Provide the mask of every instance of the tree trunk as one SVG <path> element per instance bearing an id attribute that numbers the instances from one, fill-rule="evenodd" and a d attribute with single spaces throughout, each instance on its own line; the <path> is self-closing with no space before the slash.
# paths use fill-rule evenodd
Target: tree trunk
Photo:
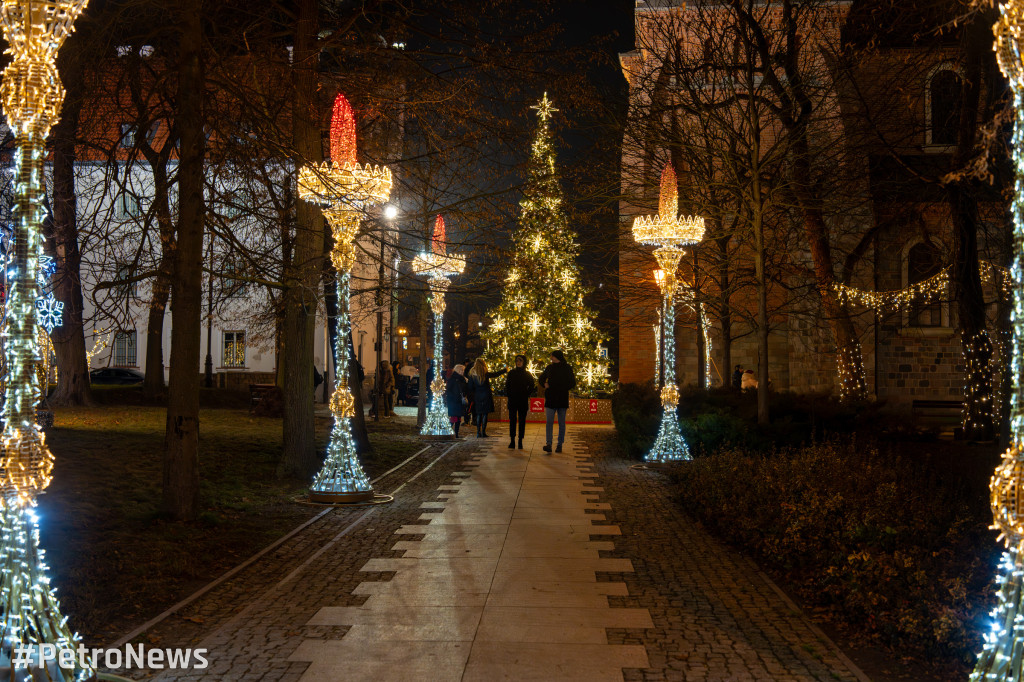
<path id="1" fill-rule="evenodd" d="M 317 290 L 322 270 L 324 221 L 319 208 L 305 201 L 298 201 L 291 257 L 286 266 L 285 287 L 283 294 L 284 316 L 282 343 L 284 421 L 282 458 L 278 470 L 280 475 L 307 479 L 316 473 L 321 463 L 316 450 L 314 432 L 314 389 L 313 385 L 315 322 L 317 305 Z M 292 140 L 296 171 L 303 165 L 321 161 L 323 157 L 319 119 L 317 69 L 319 54 L 317 49 L 318 7 L 316 0 L 300 0 L 298 10 L 292 70 L 294 89 Z"/>
<path id="2" fill-rule="evenodd" d="M 693 308 L 697 322 L 697 386 L 701 389 L 707 389 L 707 368 L 706 345 L 704 330 L 704 316 L 703 305 L 700 299 L 700 293 L 698 276 L 699 260 L 695 251 L 693 257 L 693 282 L 692 286 Z"/>
<path id="3" fill-rule="evenodd" d="M 156 275 L 153 281 L 147 321 L 147 339 L 143 393 L 147 398 L 157 398 L 164 393 L 163 332 L 166 309 L 170 293 L 171 280 L 173 273 L 176 246 L 173 221 L 170 205 L 169 179 L 166 166 L 168 159 L 162 154 L 153 156 L 151 165 L 154 178 L 154 198 L 153 205 L 156 210 L 160 236 L 161 256 Z"/>
<path id="4" fill-rule="evenodd" d="M 767 290 L 765 266 L 765 250 L 763 220 L 760 211 L 755 211 L 754 222 L 755 246 L 755 273 L 757 285 L 758 313 L 757 345 L 758 349 L 758 385 L 757 389 L 758 425 L 767 425 L 770 421 L 769 386 L 769 336 Z M 755 189 L 755 205 L 759 206 L 760 199 Z"/>
<path id="5" fill-rule="evenodd" d="M 349 367 L 350 385 L 354 400 L 354 414 L 351 420 L 352 434 L 358 454 L 369 454 L 372 450 L 372 446 L 368 437 L 362 399 L 362 389 L 363 383 L 360 379 L 359 372 L 359 364 L 355 355 L 353 338 L 351 331 L 346 340 L 347 347 L 349 354 Z"/>
<path id="6" fill-rule="evenodd" d="M 988 441 L 997 437 L 994 409 L 994 390 L 995 378 L 992 363 L 993 348 L 986 327 L 984 292 L 980 278 L 977 227 L 979 216 L 978 202 L 972 187 L 974 180 L 970 175 L 955 179 L 946 186 L 953 226 L 954 245 L 950 276 L 951 292 L 957 304 L 957 314 L 965 365 L 963 425 L 964 437 L 969 440 Z M 962 106 L 958 129 L 957 148 L 952 161 L 954 172 L 962 170 L 976 152 L 975 147 L 981 98 L 982 80 L 986 62 L 992 60 L 990 27 L 993 19 L 986 13 L 979 13 L 965 31 L 967 41 L 962 84 Z"/>
<path id="7" fill-rule="evenodd" d="M 83 60 L 80 54 L 66 49 L 63 53 L 77 58 L 64 60 L 61 65 L 67 88 L 59 123 L 53 128 L 50 138 L 53 145 L 53 169 L 52 220 L 56 268 L 53 290 L 54 297 L 64 304 L 62 325 L 53 329 L 50 335 L 56 357 L 57 375 L 57 387 L 50 399 L 51 404 L 59 406 L 92 405 L 93 399 L 89 379 L 89 371 L 84 332 L 84 307 L 80 273 L 81 257 L 77 235 L 77 210 L 74 166 L 76 159 L 76 138 L 83 98 L 81 76 Z"/>
<path id="8" fill-rule="evenodd" d="M 732 368 L 731 349 L 731 305 L 729 289 L 730 281 L 728 258 L 728 246 L 729 240 L 726 236 L 716 241 L 720 251 L 720 259 L 718 273 L 719 299 L 719 318 L 722 337 L 721 342 L 721 371 L 723 375 L 723 387 L 731 387 Z"/>
<path id="9" fill-rule="evenodd" d="M 198 440 L 199 432 L 199 384 L 202 272 L 202 253 L 205 211 L 204 198 L 204 80 L 202 54 L 201 0 L 182 0 L 180 7 L 181 34 L 176 121 L 180 134 L 178 247 L 174 271 L 170 372 L 164 458 L 162 511 L 171 519 L 192 521 L 197 516 L 199 500 Z"/>
<path id="10" fill-rule="evenodd" d="M 417 402 L 417 423 L 419 427 L 425 423 L 428 398 L 428 392 L 429 382 L 427 378 L 428 362 L 427 339 L 432 338 L 429 333 L 429 323 L 428 319 L 430 314 L 428 299 L 429 294 L 425 293 L 420 302 L 419 309 L 419 322 L 420 336 L 419 359 L 420 366 L 419 379 L 419 398 Z M 466 368 L 467 375 L 470 369 Z"/>

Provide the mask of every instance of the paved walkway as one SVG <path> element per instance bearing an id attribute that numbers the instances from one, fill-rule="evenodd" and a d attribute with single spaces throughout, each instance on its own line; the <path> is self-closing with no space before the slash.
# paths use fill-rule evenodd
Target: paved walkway
<path id="1" fill-rule="evenodd" d="M 404 483 L 393 505 L 333 512 L 243 574 L 155 629 L 161 644 L 209 648 L 210 669 L 164 673 L 159 679 L 331 682 L 533 680 L 639 681 L 664 680 L 751 681 L 866 680 L 748 559 L 714 540 L 681 513 L 672 500 L 673 491 L 659 473 L 630 471 L 628 462 L 610 456 L 602 444 L 614 436 L 610 429 L 572 427 L 565 454 L 542 453 L 543 426 L 529 424 L 525 450 L 508 450 L 504 437 L 468 441 L 440 457 L 428 452 L 429 465 Z M 491 433 L 502 434 L 507 425 L 493 424 Z"/>
<path id="2" fill-rule="evenodd" d="M 623 668 L 646 668 L 649 662 L 643 645 L 608 645 L 605 628 L 653 628 L 647 609 L 610 609 L 606 595 L 627 595 L 624 582 L 597 582 L 596 571 L 632 571 L 629 560 L 600 558 L 599 551 L 613 549 L 613 542 L 591 540 L 593 534 L 618 534 L 616 526 L 595 526 L 608 504 L 592 501 L 602 488 L 594 487 L 587 459 L 570 453 L 549 455 L 541 451 L 540 429 L 532 430 L 522 450 L 508 450 L 505 438 L 491 438 L 470 473 L 456 476 L 454 484 L 441 487 L 445 501 L 423 503 L 427 525 L 407 525 L 399 529 L 393 549 L 405 551 L 402 558 L 369 560 L 363 571 L 396 571 L 393 580 L 365 582 L 354 591 L 370 598 L 360 607 L 323 607 L 308 624 L 352 627 L 340 641 L 306 641 L 290 658 L 311 663 L 302 680 L 354 679 L 365 680 L 433 680 L 440 681 L 540 680 L 621 681 Z"/>

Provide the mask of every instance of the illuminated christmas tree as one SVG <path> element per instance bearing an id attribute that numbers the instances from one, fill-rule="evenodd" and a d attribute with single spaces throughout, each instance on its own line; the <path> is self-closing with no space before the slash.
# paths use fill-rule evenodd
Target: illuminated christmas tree
<path id="1" fill-rule="evenodd" d="M 514 366 L 514 358 L 518 353 L 527 356 L 532 371 L 545 367 L 551 350 L 561 349 L 576 372 L 579 392 L 591 392 L 609 387 L 608 362 L 600 345 L 605 338 L 592 322 L 596 314 L 585 305 L 584 298 L 591 292 L 581 283 L 576 259 L 579 249 L 565 213 L 563 194 L 556 168 L 556 159 L 550 129 L 551 116 L 555 109 L 546 94 L 536 107 L 539 117 L 517 229 L 513 237 L 514 250 L 511 266 L 507 274 L 501 303 L 487 314 L 492 323 L 482 335 L 489 345 L 484 357 L 491 367 Z"/>

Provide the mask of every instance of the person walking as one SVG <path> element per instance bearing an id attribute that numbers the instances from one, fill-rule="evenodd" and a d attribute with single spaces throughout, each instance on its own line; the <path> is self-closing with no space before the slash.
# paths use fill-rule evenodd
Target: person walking
<path id="1" fill-rule="evenodd" d="M 465 371 L 464 365 L 459 364 L 454 367 L 446 382 L 445 399 L 447 411 L 455 436 L 458 436 L 463 417 L 467 408 L 467 381 L 464 375 Z"/>
<path id="2" fill-rule="evenodd" d="M 737 364 L 732 375 L 732 385 L 735 390 L 741 390 L 742 383 L 743 371 L 742 365 Z"/>
<path id="3" fill-rule="evenodd" d="M 518 448 L 523 450 L 523 441 L 530 396 L 534 393 L 536 386 L 535 380 L 526 368 L 527 358 L 523 355 L 516 355 L 515 360 L 515 367 L 509 371 L 505 381 L 505 387 L 507 398 L 510 429 L 510 440 L 509 449 L 514 449 L 516 445 L 516 435 L 518 422 Z"/>
<path id="4" fill-rule="evenodd" d="M 473 405 L 473 410 L 476 417 L 477 431 L 477 437 L 488 437 L 486 430 L 488 416 L 494 410 L 493 395 L 490 379 L 505 374 L 507 369 L 488 373 L 487 365 L 483 359 L 477 359 L 469 376 L 468 387 Z"/>
<path id="5" fill-rule="evenodd" d="M 557 445 L 554 452 L 561 453 L 565 437 L 566 421 L 566 415 L 569 404 L 569 392 L 576 386 L 576 379 L 572 369 L 561 350 L 553 350 L 550 355 L 550 363 L 542 373 L 539 379 L 540 386 L 544 389 L 546 421 L 546 444 L 542 449 L 549 454 L 552 450 L 553 421 L 557 414 L 559 423 L 559 431 Z"/>

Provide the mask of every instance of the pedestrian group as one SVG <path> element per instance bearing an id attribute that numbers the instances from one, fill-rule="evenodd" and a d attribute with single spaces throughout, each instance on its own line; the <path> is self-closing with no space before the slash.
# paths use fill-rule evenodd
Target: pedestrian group
<path id="1" fill-rule="evenodd" d="M 543 371 L 536 382 L 527 368 L 527 358 L 523 355 L 516 355 L 514 367 L 490 372 L 484 359 L 455 365 L 446 383 L 445 400 L 449 417 L 456 437 L 464 420 L 471 414 L 477 427 L 477 438 L 486 438 L 489 415 L 494 411 L 494 400 L 491 379 L 506 374 L 505 389 L 508 405 L 510 437 L 509 449 L 522 449 L 530 398 L 539 386 L 544 392 L 546 424 L 546 443 L 543 450 L 548 453 L 552 452 L 554 419 L 558 420 L 558 438 L 554 450 L 561 453 L 565 438 L 566 416 L 569 405 L 569 393 L 576 385 L 575 375 L 561 350 L 553 350 L 549 357 L 550 363 Z M 467 375 L 466 368 L 471 365 Z"/>

